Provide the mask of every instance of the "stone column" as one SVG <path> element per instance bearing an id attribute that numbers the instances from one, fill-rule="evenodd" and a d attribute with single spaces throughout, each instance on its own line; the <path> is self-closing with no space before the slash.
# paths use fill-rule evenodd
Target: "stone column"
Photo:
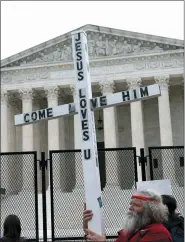
<path id="1" fill-rule="evenodd" d="M 130 103 L 131 119 L 131 123 L 132 141 L 132 147 L 136 147 L 136 151 L 138 156 L 140 156 L 140 148 L 145 148 L 144 132 L 143 121 L 143 117 L 142 102 L 140 101 L 136 101 L 138 102 L 134 102 Z M 141 79 L 142 78 L 129 78 L 126 80 L 130 89 L 134 89 L 140 87 L 142 82 Z M 138 159 L 137 162 L 138 178 L 138 182 L 142 180 L 141 170 L 141 166 L 139 164 Z"/>
<path id="2" fill-rule="evenodd" d="M 173 146 L 173 137 L 172 133 L 171 114 L 170 110 L 169 93 L 169 75 L 165 75 L 163 76 L 155 76 L 154 78 L 156 83 L 160 86 L 161 94 L 162 95 L 158 97 L 158 99 L 159 119 L 160 133 L 161 146 Z M 161 150 L 161 157 L 163 173 L 163 178 L 166 179 L 170 179 L 170 177 L 172 182 L 176 181 L 175 176 L 175 166 L 173 157 L 173 153 L 170 157 L 167 152 L 167 151 L 163 150 Z"/>
<path id="3" fill-rule="evenodd" d="M 7 152 L 9 151 L 8 146 L 8 95 L 7 90 L 5 90 L 1 89 L 1 152 Z M 9 180 L 10 176 L 9 171 L 9 163 L 7 157 L 8 156 L 1 156 L 0 162 L 0 168 L 1 174 L 0 179 L 1 177 L 0 183 L 1 181 L 0 187 L 6 189 L 6 194 L 9 193 Z"/>
<path id="4" fill-rule="evenodd" d="M 14 156 L 9 156 L 8 160 L 9 166 L 9 174 L 10 178 L 9 182 L 11 189 L 11 194 L 16 194 L 21 191 L 22 183 L 20 172 L 21 168 L 22 168 L 20 159 L 18 159 Z M 16 127 L 14 123 L 14 115 L 16 115 L 16 108 L 15 101 L 13 96 L 10 96 L 9 98 L 8 113 L 8 139 L 9 151 L 12 152 L 16 152 Z"/>
<path id="5" fill-rule="evenodd" d="M 16 150 L 16 128 L 14 122 L 14 115 L 16 115 L 15 104 L 14 106 L 14 101 L 11 96 L 9 100 L 8 111 L 8 120 L 9 120 L 8 124 L 8 128 L 9 132 L 8 133 L 9 147 L 9 151 L 11 152 L 15 152 Z"/>
<path id="6" fill-rule="evenodd" d="M 66 148 L 66 144 L 65 139 L 66 139 L 65 135 L 66 137 L 65 121 L 65 117 L 60 117 L 59 120 L 59 134 L 60 148 L 61 150 L 65 150 Z M 65 103 L 65 97 L 63 96 L 61 97 L 60 98 L 60 105 L 66 104 Z"/>
<path id="7" fill-rule="evenodd" d="M 25 159 L 25 158 L 22 160 L 23 164 L 23 173 L 22 171 L 23 179 L 23 189 L 30 190 L 30 188 L 34 188 L 34 176 L 33 171 L 34 173 L 33 167 L 34 167 L 33 163 L 31 159 Z M 22 128 L 22 151 L 33 151 L 33 124 L 28 124 L 30 125 L 23 125 Z M 33 90 L 30 88 L 27 88 L 19 90 L 20 95 L 22 99 L 22 113 L 31 112 L 32 112 L 32 108 Z"/>
<path id="8" fill-rule="evenodd" d="M 67 153 L 63 152 L 65 153 L 61 153 L 61 157 L 60 170 L 61 170 L 60 177 L 60 187 L 62 191 L 70 191 L 71 183 L 71 179 L 72 173 L 70 172 L 71 166 L 71 160 Z M 59 118 L 59 142 L 60 146 L 59 149 L 62 150 L 66 150 L 66 136 L 68 136 L 67 132 L 66 134 L 66 129 L 69 124 L 65 125 L 66 117 L 65 118 L 64 116 Z M 59 102 L 61 106 L 62 105 L 65 104 L 65 100 L 66 101 L 64 96 L 60 96 L 59 98 Z"/>
<path id="9" fill-rule="evenodd" d="M 10 151 L 8 149 L 8 95 L 7 90 L 3 90 L 2 88 L 1 93 L 1 138 L 2 136 L 1 141 L 1 152 L 6 152 Z"/>
<path id="10" fill-rule="evenodd" d="M 155 78 L 155 82 L 160 86 L 161 92 L 161 96 L 158 97 L 159 119 L 160 131 L 161 146 L 172 146 L 173 144 L 172 128 L 171 121 L 170 105 L 169 100 L 169 76 L 167 75 L 165 76 L 157 76 L 153 78 Z"/>
<path id="11" fill-rule="evenodd" d="M 117 111 L 116 107 L 110 107 L 108 108 L 104 108 L 103 110 L 104 130 L 104 138 L 105 148 L 116 148 L 117 146 L 117 138 L 118 134 L 117 125 Z M 109 186 L 111 185 L 115 186 L 119 185 L 118 172 L 118 157 L 116 153 L 116 151 L 108 152 L 109 151 L 105 152 L 106 164 L 106 185 Z M 99 83 L 100 85 L 100 89 L 102 93 L 102 95 L 105 95 L 113 93 L 115 88 L 113 80 L 109 81 L 110 80 L 104 80 Z"/>
<path id="12" fill-rule="evenodd" d="M 83 167 L 81 155 L 81 151 L 80 154 L 79 151 L 77 154 L 75 151 L 74 158 L 75 163 L 76 177 L 76 182 L 75 189 L 81 189 L 83 184 Z M 81 138 L 80 123 L 80 118 L 78 114 L 74 115 L 74 148 L 75 150 L 79 149 L 81 150 L 82 146 L 82 140 L 81 142 L 82 136 Z M 70 85 L 70 87 L 73 97 L 73 101 L 77 106 L 76 88 L 76 86 L 74 85 Z"/>
<path id="13" fill-rule="evenodd" d="M 48 120 L 48 150 L 58 150 L 60 149 L 59 138 L 59 119 L 54 119 L 52 120 Z M 62 162 L 62 160 L 58 159 L 59 155 L 55 154 L 53 157 L 53 186 L 55 191 L 60 189 L 60 181 L 61 173 L 60 166 L 60 162 Z M 48 107 L 54 107 L 58 106 L 58 94 L 59 90 L 58 86 L 47 86 L 49 87 L 45 87 L 45 92 L 47 96 Z"/>
<path id="14" fill-rule="evenodd" d="M 16 136 L 16 152 L 21 152 L 22 150 L 22 126 L 15 126 Z M 18 114 L 22 113 L 22 101 L 17 99 L 16 101 L 15 99 L 14 105 L 16 108 L 16 114 Z"/>

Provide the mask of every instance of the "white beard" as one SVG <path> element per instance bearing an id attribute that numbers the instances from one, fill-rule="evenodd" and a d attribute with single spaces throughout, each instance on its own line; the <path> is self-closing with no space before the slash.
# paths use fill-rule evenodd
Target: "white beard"
<path id="1" fill-rule="evenodd" d="M 126 213 L 126 217 L 125 218 L 122 227 L 123 225 L 123 229 L 128 231 L 132 231 L 136 229 L 137 222 L 139 218 L 139 217 L 136 213 L 132 212 L 131 213 L 130 211 Z"/>
<path id="2" fill-rule="evenodd" d="M 137 213 L 129 211 L 130 212 L 127 212 L 126 216 L 123 223 L 123 229 L 128 231 L 130 232 L 143 228 L 147 225 L 151 223 L 150 218 L 146 212 L 146 211 L 141 212 L 143 213 Z"/>

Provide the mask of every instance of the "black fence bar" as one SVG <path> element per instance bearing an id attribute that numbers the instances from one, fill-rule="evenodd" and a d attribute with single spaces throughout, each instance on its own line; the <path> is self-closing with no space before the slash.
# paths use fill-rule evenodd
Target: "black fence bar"
<path id="1" fill-rule="evenodd" d="M 37 152 L 34 152 L 34 178 L 35 194 L 35 219 L 36 235 L 36 241 L 39 241 L 39 217 L 38 212 L 39 214 L 38 207 L 38 181 L 37 177 L 38 179 L 37 162 Z"/>
<path id="2" fill-rule="evenodd" d="M 146 159 L 147 159 L 145 155 L 144 148 L 142 148 L 141 147 L 140 152 L 139 162 L 141 166 L 142 180 L 142 181 L 146 181 L 146 166 L 147 162 Z"/>
<path id="3" fill-rule="evenodd" d="M 41 167 L 42 175 L 42 198 L 43 214 L 43 240 L 44 242 L 47 241 L 47 213 L 46 196 L 46 180 L 45 171 L 47 167 L 47 162 L 45 156 L 45 152 L 41 152 L 40 169 Z"/>
<path id="4" fill-rule="evenodd" d="M 54 223 L 55 225 L 54 216 L 54 200 L 53 185 L 53 164 L 52 157 L 52 153 L 50 150 L 49 154 L 50 160 L 49 160 L 50 176 L 50 193 L 51 209 L 51 237 L 52 241 L 55 241 L 54 234 Z"/>

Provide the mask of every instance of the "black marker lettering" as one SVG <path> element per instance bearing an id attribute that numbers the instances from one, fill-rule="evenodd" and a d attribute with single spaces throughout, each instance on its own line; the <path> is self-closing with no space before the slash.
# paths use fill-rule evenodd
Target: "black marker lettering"
<path id="1" fill-rule="evenodd" d="M 83 89 L 79 89 L 79 97 L 81 98 L 85 98 L 86 96 L 82 94 Z"/>
<path id="2" fill-rule="evenodd" d="M 82 127 L 82 130 L 87 130 L 88 128 L 88 121 L 87 120 L 83 120 L 81 123 Z"/>
<path id="3" fill-rule="evenodd" d="M 96 108 L 98 105 L 97 98 L 93 98 L 92 100 L 91 98 L 91 106 L 92 108 Z"/>
<path id="4" fill-rule="evenodd" d="M 50 118 L 48 117 L 53 117 L 53 110 L 54 109 L 50 108 L 45 109 L 47 110 L 47 117 Z"/>
<path id="5" fill-rule="evenodd" d="M 81 99 L 80 102 L 80 106 L 81 108 L 85 108 L 87 104 L 86 99 Z"/>
<path id="6" fill-rule="evenodd" d="M 89 159 L 91 158 L 91 150 L 89 148 L 88 150 L 84 150 L 84 159 L 88 160 Z"/>
<path id="7" fill-rule="evenodd" d="M 106 96 L 101 96 L 100 99 L 100 106 L 103 106 L 107 105 L 107 101 Z"/>
<path id="8" fill-rule="evenodd" d="M 82 108 L 81 113 L 83 119 L 87 118 L 87 109 L 83 109 Z"/>
<path id="9" fill-rule="evenodd" d="M 137 99 L 137 97 L 136 90 L 133 90 L 134 94 L 134 98 Z"/>
<path id="10" fill-rule="evenodd" d="M 73 113 L 76 112 L 75 105 L 73 104 L 69 104 L 68 107 L 69 113 Z"/>
<path id="11" fill-rule="evenodd" d="M 77 70 L 79 71 L 83 70 L 83 65 L 82 61 L 78 61 L 80 62 L 77 62 Z"/>
<path id="12" fill-rule="evenodd" d="M 39 110 L 38 112 L 39 120 L 42 119 L 46 118 L 45 117 L 45 111 L 47 110 L 43 109 L 45 110 Z"/>
<path id="13" fill-rule="evenodd" d="M 24 122 L 27 122 L 25 123 L 30 122 L 29 115 L 29 113 L 25 113 L 27 114 L 24 114 Z M 27 118 L 28 116 L 28 120 Z"/>
<path id="14" fill-rule="evenodd" d="M 76 39 L 75 37 L 75 41 L 80 41 L 81 37 L 79 32 Z"/>
<path id="15" fill-rule="evenodd" d="M 148 92 L 148 88 L 146 87 L 141 87 L 140 90 L 141 97 L 148 96 L 149 96 Z"/>
<path id="16" fill-rule="evenodd" d="M 37 120 L 37 113 L 36 112 L 32 112 L 31 117 L 32 120 L 35 121 Z"/>
<path id="17" fill-rule="evenodd" d="M 127 101 L 130 100 L 130 96 L 129 91 L 123 91 L 122 93 L 122 97 L 123 101 Z M 126 97 L 127 99 L 128 100 L 125 99 Z"/>
<path id="18" fill-rule="evenodd" d="M 77 57 L 77 61 L 83 60 L 82 59 L 82 52 L 79 52 L 76 54 L 78 58 Z"/>
<path id="19" fill-rule="evenodd" d="M 84 79 L 83 72 L 81 71 L 79 72 L 78 73 L 78 81 L 82 81 Z"/>
<path id="20" fill-rule="evenodd" d="M 89 131 L 84 131 L 83 134 L 83 139 L 84 141 L 88 141 L 89 139 Z"/>
<path id="21" fill-rule="evenodd" d="M 77 51 L 81 51 L 81 42 L 77 42 L 79 43 L 75 43 L 75 50 Z"/>

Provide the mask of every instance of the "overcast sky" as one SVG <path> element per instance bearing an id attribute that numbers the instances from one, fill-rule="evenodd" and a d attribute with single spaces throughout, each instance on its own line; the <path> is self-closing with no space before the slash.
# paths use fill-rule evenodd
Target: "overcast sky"
<path id="1" fill-rule="evenodd" d="M 101 1 L 33 1 L 1 1 L 1 59 L 3 59 L 31 47 L 63 34 L 87 24 L 91 24 L 131 31 L 155 35 L 179 39 L 184 39 L 184 1 Z"/>

